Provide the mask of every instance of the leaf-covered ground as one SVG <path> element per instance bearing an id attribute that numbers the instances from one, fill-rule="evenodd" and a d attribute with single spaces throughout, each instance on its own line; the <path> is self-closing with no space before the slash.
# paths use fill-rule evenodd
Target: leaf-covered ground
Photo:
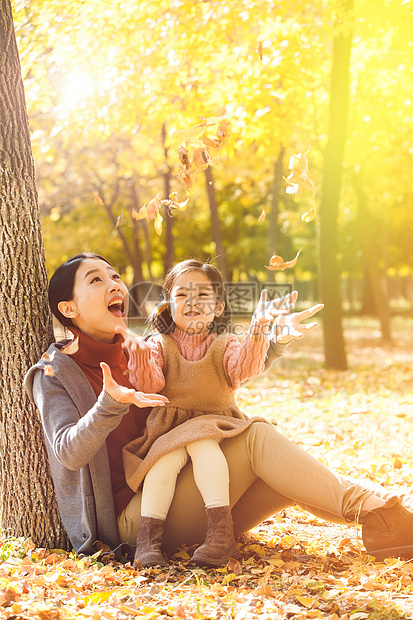
<path id="1" fill-rule="evenodd" d="M 57 550 L 35 549 L 30 541 L 3 539 L 0 543 L 0 617 L 18 619 L 64 620 L 74 618 L 101 618 L 188 619 L 217 618 L 275 620 L 291 618 L 323 618 L 333 620 L 358 620 L 370 618 L 413 618 L 413 563 L 394 560 L 378 563 L 365 554 L 356 528 L 327 524 L 298 509 L 290 509 L 264 523 L 239 542 L 242 558 L 219 570 L 191 568 L 185 549 L 173 558 L 168 569 L 135 569 L 128 563 L 122 565 L 103 557 L 83 558 Z M 347 319 L 346 324 L 349 370 L 345 372 L 326 371 L 323 367 L 321 329 L 291 347 L 286 355 L 270 373 L 241 390 L 238 395 L 241 406 L 248 413 L 268 416 L 284 434 L 336 470 L 398 490 L 411 485 L 413 460 L 411 409 L 412 405 L 413 321 L 399 318 L 394 323 L 394 343 L 382 347 L 375 322 Z"/>

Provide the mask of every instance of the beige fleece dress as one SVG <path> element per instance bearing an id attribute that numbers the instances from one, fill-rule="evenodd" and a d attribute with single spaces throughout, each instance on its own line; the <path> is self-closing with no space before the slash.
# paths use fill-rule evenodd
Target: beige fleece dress
<path id="1" fill-rule="evenodd" d="M 185 359 L 174 340 L 166 335 L 160 335 L 164 361 L 163 370 L 165 378 L 165 385 L 161 393 L 169 399 L 168 405 L 153 408 L 147 419 L 143 435 L 126 444 L 123 449 L 123 461 L 126 480 L 129 486 L 136 492 L 148 471 L 161 456 L 197 440 L 213 438 L 222 439 L 237 436 L 255 422 L 269 422 L 259 417 L 248 418 L 236 405 L 233 392 L 229 387 L 223 364 L 224 353 L 231 335 L 225 334 L 219 336 L 213 341 L 202 359 L 195 361 Z"/>

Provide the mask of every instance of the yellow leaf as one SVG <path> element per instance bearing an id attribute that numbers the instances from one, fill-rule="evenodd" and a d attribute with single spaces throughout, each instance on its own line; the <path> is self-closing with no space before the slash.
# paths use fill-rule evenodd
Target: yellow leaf
<path id="1" fill-rule="evenodd" d="M 184 550 L 183 549 L 174 554 L 173 555 L 172 557 L 176 558 L 180 558 L 185 560 L 189 560 L 190 558 L 189 554 Z"/>
<path id="2" fill-rule="evenodd" d="M 95 202 L 101 205 L 105 204 L 103 202 L 103 201 L 97 192 L 95 192 L 95 194 L 94 198 Z"/>
<path id="3" fill-rule="evenodd" d="M 155 232 L 159 235 L 161 235 L 162 231 L 162 223 L 163 219 L 161 215 L 158 212 L 154 220 L 154 226 Z"/>
<path id="4" fill-rule="evenodd" d="M 310 209 L 301 215 L 301 219 L 305 222 L 307 223 L 313 221 L 316 216 L 316 210 L 314 206 L 313 205 Z"/>
<path id="5" fill-rule="evenodd" d="M 265 210 L 262 210 L 262 211 L 258 219 L 259 222 L 263 222 L 266 218 L 266 214 Z"/>
<path id="6" fill-rule="evenodd" d="M 206 121 L 193 127 L 188 129 L 176 130 L 172 131 L 170 135 L 174 138 L 178 139 L 182 142 L 183 141 L 190 140 L 199 137 L 206 131 L 207 127 Z"/>
<path id="7" fill-rule="evenodd" d="M 258 43 L 256 50 L 256 51 L 262 61 L 263 55 L 263 48 L 262 43 Z"/>
<path id="8" fill-rule="evenodd" d="M 393 465 L 394 469 L 401 469 L 403 466 L 403 462 L 398 458 L 400 457 L 396 457 L 394 460 Z"/>
<path id="9" fill-rule="evenodd" d="M 106 591 L 96 592 L 86 596 L 82 597 L 81 598 L 82 601 L 87 604 L 91 602 L 96 604 L 106 602 L 112 594 L 112 590 L 108 590 Z"/>
<path id="10" fill-rule="evenodd" d="M 265 266 L 266 269 L 271 270 L 282 270 L 293 267 L 297 262 L 298 258 L 300 254 L 300 250 L 294 259 L 285 262 L 282 257 L 275 254 L 271 257 L 270 261 L 268 266 Z"/>
<path id="11" fill-rule="evenodd" d="M 229 573 L 231 574 L 226 575 L 222 581 L 223 585 L 225 585 L 237 578 L 235 574 L 233 573 Z"/>
<path id="12" fill-rule="evenodd" d="M 303 596 L 296 596 L 297 600 L 304 606 L 308 608 L 312 606 L 316 601 L 315 599 Z"/>

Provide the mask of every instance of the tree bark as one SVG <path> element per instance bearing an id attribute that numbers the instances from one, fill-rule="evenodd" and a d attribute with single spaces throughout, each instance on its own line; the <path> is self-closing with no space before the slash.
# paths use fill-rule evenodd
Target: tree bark
<path id="1" fill-rule="evenodd" d="M 285 150 L 284 146 L 281 144 L 278 156 L 274 163 L 274 174 L 272 190 L 272 194 L 269 229 L 269 256 L 272 256 L 273 253 L 277 253 L 278 233 L 278 220 L 280 195 L 283 166 L 283 161 Z"/>
<path id="2" fill-rule="evenodd" d="M 360 173 L 355 173 L 353 177 L 355 192 L 357 197 L 358 213 L 358 228 L 360 245 L 362 249 L 367 272 L 368 276 L 375 309 L 380 322 L 382 337 L 385 342 L 391 342 L 390 313 L 387 292 L 383 289 L 379 257 L 374 241 L 372 217 L 368 210 L 367 199 L 367 195 L 362 185 L 361 177 Z"/>
<path id="3" fill-rule="evenodd" d="M 22 385 L 24 375 L 31 365 L 38 360 L 53 339 L 53 327 L 47 301 L 47 277 L 32 153 L 24 93 L 10 0 L 0 0 L 0 283 L 0 302 L 2 357 L 0 377 L 1 407 L 0 441 L 1 477 L 0 519 L 3 532 L 15 536 L 31 537 L 37 546 L 62 547 L 67 546 L 67 537 L 61 522 L 56 501 L 38 412 L 30 403 Z"/>
<path id="4" fill-rule="evenodd" d="M 211 215 L 212 234 L 214 242 L 215 242 L 218 267 L 223 277 L 224 282 L 228 282 L 228 274 L 226 256 L 223 244 L 219 219 L 218 208 L 213 181 L 212 171 L 209 165 L 205 172 L 205 177 Z"/>
<path id="5" fill-rule="evenodd" d="M 349 72 L 352 37 L 352 30 L 348 22 L 353 5 L 353 0 L 342 0 L 344 28 L 336 34 L 333 44 L 333 63 L 331 77 L 328 141 L 325 153 L 323 176 L 322 195 L 319 212 L 319 261 L 321 296 L 325 305 L 324 312 L 323 329 L 325 361 L 327 367 L 342 370 L 347 369 L 347 363 L 342 325 L 342 312 L 339 282 L 339 273 L 336 254 L 337 248 L 337 222 L 341 183 L 342 168 L 346 138 L 346 131 L 348 111 Z"/>
<path id="6" fill-rule="evenodd" d="M 164 267 L 165 273 L 174 266 L 175 254 L 173 231 L 173 217 L 168 208 L 166 206 L 165 211 L 165 232 L 166 240 L 165 238 L 166 249 L 164 261 Z M 166 145 L 166 139 L 167 133 L 165 122 L 162 126 L 162 140 L 164 152 L 165 164 L 165 169 L 163 173 L 164 181 L 164 195 L 165 199 L 168 199 L 171 193 L 171 182 L 172 172 L 168 162 L 168 148 Z"/>

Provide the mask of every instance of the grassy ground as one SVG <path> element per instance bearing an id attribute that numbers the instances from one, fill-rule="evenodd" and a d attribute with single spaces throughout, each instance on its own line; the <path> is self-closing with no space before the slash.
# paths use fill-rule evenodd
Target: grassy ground
<path id="1" fill-rule="evenodd" d="M 331 620 L 359 620 L 373 618 L 413 618 L 413 563 L 394 560 L 378 563 L 364 553 L 357 528 L 328 524 L 295 507 L 273 517 L 240 541 L 241 560 L 219 570 L 204 570 L 190 567 L 185 549 L 172 560 L 169 569 L 134 569 L 130 564 L 122 565 L 100 557 L 82 559 L 64 552 L 34 549 L 30 541 L 1 540 L 0 545 L 0 617 L 21 619 L 64 620 L 71 618 L 142 618 L 146 619 L 189 618 L 217 618 L 279 620 L 290 618 L 325 618 Z M 413 467 L 412 422 L 413 319 L 395 319 L 393 325 L 394 342 L 383 347 L 375 321 L 346 319 L 345 324 L 349 370 L 342 372 L 326 370 L 323 365 L 322 333 L 320 329 L 295 342 L 269 373 L 238 392 L 238 400 L 245 413 L 265 416 L 277 424 L 277 429 L 337 471 L 397 490 L 411 487 Z"/>

